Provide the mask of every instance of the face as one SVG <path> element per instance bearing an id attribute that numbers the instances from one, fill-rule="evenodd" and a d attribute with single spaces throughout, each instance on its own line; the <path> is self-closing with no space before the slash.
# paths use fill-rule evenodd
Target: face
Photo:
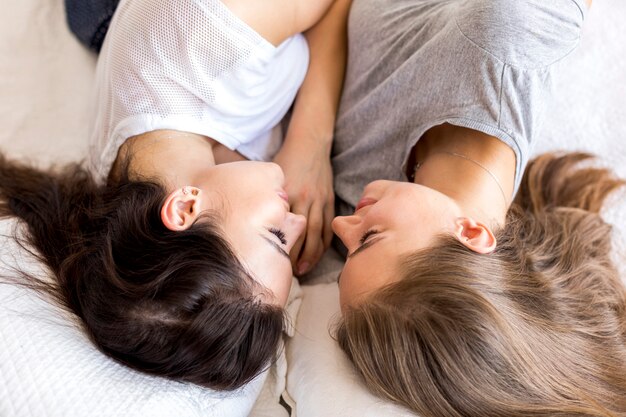
<path id="1" fill-rule="evenodd" d="M 453 232 L 456 220 L 461 214 L 459 207 L 451 198 L 430 188 L 413 183 L 386 181 L 376 181 L 369 184 L 365 189 L 353 215 L 336 217 L 333 221 L 332 228 L 348 249 L 348 257 L 339 280 L 340 298 L 342 308 L 356 303 L 372 292 L 398 279 L 396 272 L 400 258 L 404 255 L 428 247 L 436 236 L 446 232 Z"/>
<path id="2" fill-rule="evenodd" d="M 288 196 L 284 190 L 284 176 L 280 167 L 272 163 L 244 161 L 216 165 L 210 168 L 199 187 L 203 195 L 209 198 L 202 198 L 202 209 L 218 210 L 223 221 L 222 226 L 227 238 L 241 261 L 257 281 L 271 291 L 273 298 L 268 301 L 285 306 L 290 289 L 292 277 L 292 269 L 289 257 L 290 250 L 306 226 L 306 217 L 289 212 Z"/>

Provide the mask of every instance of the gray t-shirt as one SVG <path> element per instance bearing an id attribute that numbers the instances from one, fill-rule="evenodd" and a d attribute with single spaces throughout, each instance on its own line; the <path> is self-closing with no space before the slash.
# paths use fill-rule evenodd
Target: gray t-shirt
<path id="1" fill-rule="evenodd" d="M 336 128 L 333 155 L 336 191 L 339 203 L 338 214 L 351 214 L 366 184 L 377 179 L 406 181 L 406 166 L 410 151 L 419 139 L 429 128 L 445 122 L 481 131 L 498 138 L 510 146 L 516 155 L 515 189 L 519 184 L 531 146 L 536 139 L 551 89 L 555 63 L 565 57 L 577 46 L 587 7 L 583 0 L 354 0 L 349 19 L 349 52 L 347 72 Z"/>

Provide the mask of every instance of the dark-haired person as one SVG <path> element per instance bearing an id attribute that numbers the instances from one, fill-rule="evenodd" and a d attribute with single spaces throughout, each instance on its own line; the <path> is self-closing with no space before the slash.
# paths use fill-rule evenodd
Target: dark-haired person
<path id="1" fill-rule="evenodd" d="M 332 235 L 333 195 L 329 154 L 345 59 L 345 22 L 350 1 L 293 2 L 240 0 L 122 0 L 114 14 L 99 57 L 96 79 L 97 102 L 91 146 L 91 172 L 80 166 L 45 172 L 0 159 L 1 214 L 19 216 L 28 226 L 29 239 L 58 279 L 52 287 L 33 280 L 32 286 L 46 290 L 83 320 L 86 331 L 99 349 L 124 364 L 149 373 L 204 385 L 216 389 L 237 389 L 267 368 L 278 350 L 284 323 L 283 311 L 292 281 L 291 253 L 307 266 L 314 264 Z M 294 100 L 289 126 L 283 142 L 277 127 Z"/>
<path id="2" fill-rule="evenodd" d="M 610 228 L 598 215 L 604 199 L 612 191 L 625 183 L 604 170 L 578 166 L 589 157 L 583 154 L 543 155 L 526 166 L 530 149 L 536 140 L 558 62 L 576 47 L 588 6 L 583 0 L 421 0 L 364 0 L 353 3 L 349 19 L 348 67 L 336 129 L 333 164 L 340 216 L 333 221 L 333 228 L 348 251 L 339 282 L 342 317 L 336 336 L 341 346 L 373 392 L 405 406 L 424 417 L 547 416 L 626 416 L 626 292 L 610 259 Z"/>

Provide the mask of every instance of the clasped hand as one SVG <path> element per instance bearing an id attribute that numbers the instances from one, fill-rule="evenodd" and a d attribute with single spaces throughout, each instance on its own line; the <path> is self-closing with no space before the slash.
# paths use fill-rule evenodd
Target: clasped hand
<path id="1" fill-rule="evenodd" d="M 302 141 L 290 146 L 286 142 L 273 161 L 280 165 L 284 172 L 286 180 L 286 190 L 289 196 L 289 201 L 292 213 L 304 215 L 307 219 L 307 227 L 293 247 L 290 255 L 295 274 L 300 275 L 308 273 L 318 261 L 331 242 L 333 233 L 331 227 L 331 222 L 334 216 L 334 202 L 333 179 L 330 157 L 330 145 Z"/>

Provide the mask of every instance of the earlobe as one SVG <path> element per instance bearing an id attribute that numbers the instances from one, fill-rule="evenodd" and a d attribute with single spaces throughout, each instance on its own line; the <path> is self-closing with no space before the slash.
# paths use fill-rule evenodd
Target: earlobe
<path id="1" fill-rule="evenodd" d="M 458 218 L 455 223 L 455 228 L 454 235 L 461 243 L 476 253 L 485 254 L 493 252 L 496 247 L 496 239 L 490 228 L 486 225 L 469 218 Z"/>
<path id="2" fill-rule="evenodd" d="M 172 191 L 166 198 L 161 210 L 161 219 L 166 228 L 173 231 L 180 231 L 188 229 L 195 221 L 200 213 L 199 209 L 201 198 L 199 189 L 195 187 L 187 186 Z"/>

